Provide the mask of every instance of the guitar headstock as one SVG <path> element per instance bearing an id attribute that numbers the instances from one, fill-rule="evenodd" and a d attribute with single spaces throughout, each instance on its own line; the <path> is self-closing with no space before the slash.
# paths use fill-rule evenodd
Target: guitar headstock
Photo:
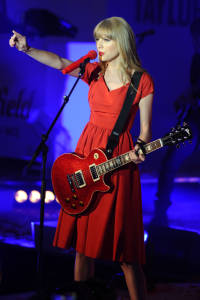
<path id="1" fill-rule="evenodd" d="M 176 127 L 172 128 L 171 132 L 165 136 L 162 140 L 165 146 L 166 145 L 179 145 L 180 143 L 184 143 L 185 141 L 193 139 L 192 138 L 192 133 L 191 129 L 188 124 L 184 122 L 183 125 L 178 124 Z"/>

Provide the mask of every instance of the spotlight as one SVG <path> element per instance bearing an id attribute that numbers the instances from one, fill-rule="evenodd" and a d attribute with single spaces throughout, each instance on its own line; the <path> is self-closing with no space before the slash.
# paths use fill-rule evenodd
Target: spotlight
<path id="1" fill-rule="evenodd" d="M 30 192 L 29 199 L 31 203 L 36 203 L 40 201 L 41 197 L 40 191 L 39 193 L 37 190 L 33 190 Z"/>
<path id="2" fill-rule="evenodd" d="M 25 202 L 28 198 L 28 196 L 26 192 L 22 190 L 18 190 L 15 194 L 15 198 L 16 202 L 21 203 Z"/>
<path id="3" fill-rule="evenodd" d="M 147 231 L 144 231 L 144 242 L 147 242 L 149 236 Z"/>
<path id="4" fill-rule="evenodd" d="M 54 201 L 55 197 L 54 193 L 51 191 L 46 191 L 45 198 L 45 203 L 49 203 L 53 201 Z"/>

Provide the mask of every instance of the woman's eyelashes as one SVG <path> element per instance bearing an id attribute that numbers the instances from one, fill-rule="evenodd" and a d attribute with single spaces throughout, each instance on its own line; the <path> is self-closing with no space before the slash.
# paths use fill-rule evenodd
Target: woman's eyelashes
<path id="1" fill-rule="evenodd" d="M 109 38 L 96 38 L 95 41 L 97 42 L 101 40 L 104 41 L 111 41 L 111 39 Z"/>

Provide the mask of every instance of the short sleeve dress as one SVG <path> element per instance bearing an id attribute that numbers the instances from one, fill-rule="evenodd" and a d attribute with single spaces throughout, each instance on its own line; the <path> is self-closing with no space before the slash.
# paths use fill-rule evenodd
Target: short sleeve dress
<path id="1" fill-rule="evenodd" d="M 113 187 L 112 192 L 106 193 L 99 193 L 97 196 L 98 199 L 96 208 L 86 215 L 82 215 L 78 217 L 71 216 L 67 214 L 61 209 L 58 222 L 53 244 L 58 247 L 68 249 L 72 247 L 78 252 L 92 258 L 96 258 L 121 262 L 137 263 L 144 264 L 145 260 L 144 237 L 140 180 L 138 166 L 133 163 L 129 164 L 119 169 L 114 171 L 111 177 L 111 182 Z M 108 137 L 111 133 L 122 107 L 128 88 L 129 84 L 110 91 L 105 82 L 103 76 L 99 76 L 100 68 L 98 63 L 87 63 L 86 70 L 83 79 L 89 86 L 88 98 L 91 112 L 90 119 L 83 131 L 78 142 L 75 152 L 87 156 L 93 149 L 106 147 Z M 130 133 L 137 110 L 140 99 L 154 92 L 152 79 L 145 71 L 141 78 L 136 97 L 133 104 L 125 127 L 120 137 L 118 146 L 114 149 L 113 156 L 122 154 L 134 148 L 132 137 Z"/>

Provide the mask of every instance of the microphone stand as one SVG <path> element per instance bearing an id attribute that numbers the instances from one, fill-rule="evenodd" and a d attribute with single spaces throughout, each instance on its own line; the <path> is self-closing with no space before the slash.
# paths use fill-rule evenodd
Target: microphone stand
<path id="1" fill-rule="evenodd" d="M 46 142 L 50 133 L 69 99 L 78 82 L 84 73 L 86 64 L 90 61 L 90 58 L 87 58 L 79 66 L 80 70 L 79 75 L 76 80 L 69 93 L 69 94 L 64 96 L 64 101 L 62 105 L 46 133 L 47 134 L 42 134 L 42 138 L 41 141 L 33 155 L 31 160 L 26 167 L 25 172 L 30 168 L 40 153 L 42 153 L 42 170 L 41 191 L 40 214 L 39 238 L 39 246 L 37 252 L 37 281 L 38 279 L 37 286 L 37 294 L 31 297 L 30 299 L 38 299 L 43 300 L 47 298 L 44 298 L 46 294 L 44 287 L 44 271 L 43 250 L 43 246 L 44 224 L 44 210 L 45 202 L 46 180 L 46 167 L 48 148 Z"/>

